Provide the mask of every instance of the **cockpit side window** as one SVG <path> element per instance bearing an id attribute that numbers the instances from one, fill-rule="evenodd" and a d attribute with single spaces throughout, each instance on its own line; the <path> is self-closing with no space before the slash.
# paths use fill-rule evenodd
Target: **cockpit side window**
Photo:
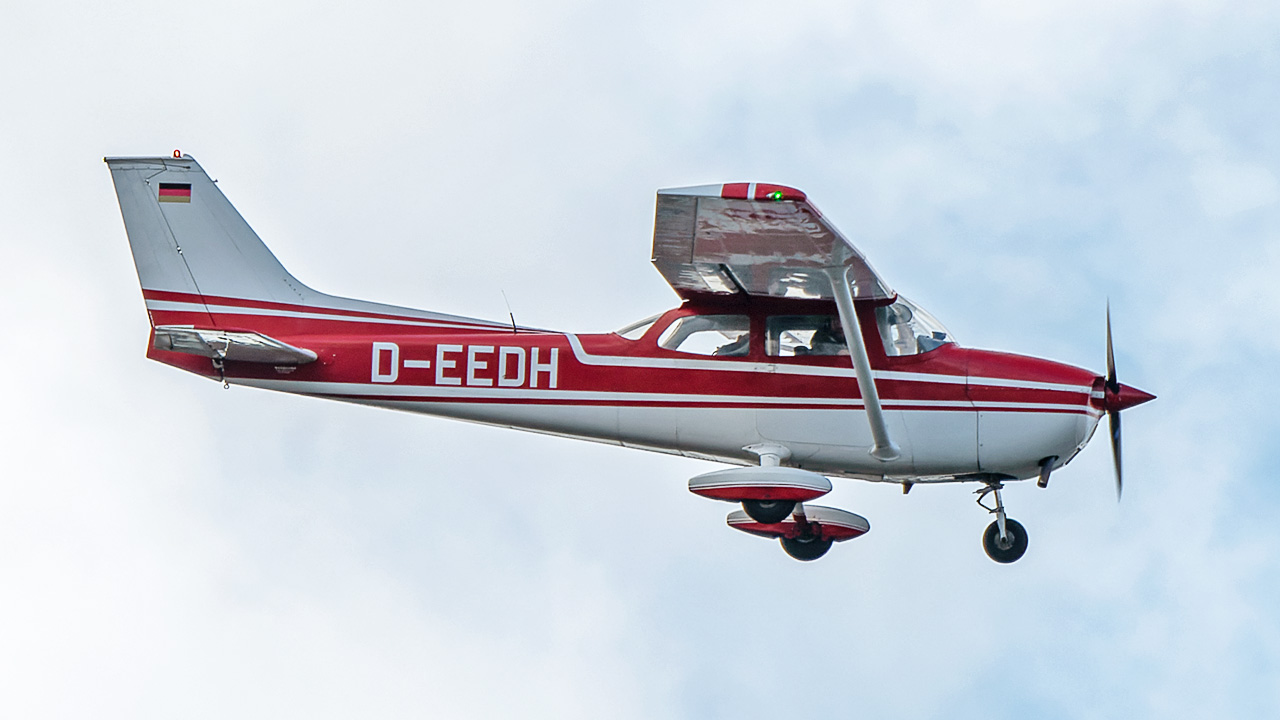
<path id="1" fill-rule="evenodd" d="M 692 315 L 676 319 L 659 337 L 658 345 L 664 349 L 706 356 L 739 357 L 749 355 L 750 321 L 747 315 Z"/>
<path id="2" fill-rule="evenodd" d="M 945 344 L 954 343 L 946 329 L 928 313 L 900 295 L 897 300 L 889 306 L 876 308 L 876 318 L 886 354 L 890 356 L 909 356 L 928 352 Z"/>
<path id="3" fill-rule="evenodd" d="M 780 357 L 849 355 L 839 317 L 835 315 L 787 315 L 768 317 L 766 324 L 766 355 Z"/>

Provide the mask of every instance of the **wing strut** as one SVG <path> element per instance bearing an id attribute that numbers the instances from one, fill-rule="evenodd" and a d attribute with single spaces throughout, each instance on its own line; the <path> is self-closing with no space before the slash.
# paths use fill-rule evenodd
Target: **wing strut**
<path id="1" fill-rule="evenodd" d="M 899 447 L 891 440 L 874 381 L 858 318 L 854 306 L 848 276 L 848 266 L 827 268 L 846 342 L 853 364 L 859 388 L 864 404 L 874 443 L 870 453 L 876 459 L 886 462 L 898 459 L 901 455 Z"/>

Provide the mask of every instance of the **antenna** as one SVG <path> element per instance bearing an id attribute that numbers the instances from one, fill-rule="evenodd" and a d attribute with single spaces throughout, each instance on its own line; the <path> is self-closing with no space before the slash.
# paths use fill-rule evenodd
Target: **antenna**
<path id="1" fill-rule="evenodd" d="M 518 332 L 513 312 L 508 299 L 505 293 L 505 290 L 500 290 L 509 312 L 513 334 L 518 334 Z"/>

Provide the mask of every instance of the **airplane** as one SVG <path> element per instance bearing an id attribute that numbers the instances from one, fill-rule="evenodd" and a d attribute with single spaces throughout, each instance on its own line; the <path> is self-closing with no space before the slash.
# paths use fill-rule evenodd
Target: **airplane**
<path id="1" fill-rule="evenodd" d="M 1087 445 L 1104 413 L 1108 416 L 1118 499 L 1122 489 L 1120 412 L 1155 397 L 1117 380 L 1107 305 L 1106 375 L 1045 359 L 962 347 L 931 314 L 890 288 L 855 247 L 796 188 L 764 183 L 728 183 L 657 191 L 652 263 L 683 301 L 677 307 L 606 334 L 559 332 L 357 300 L 323 294 L 301 283 L 284 268 L 193 157 L 175 151 L 172 157 L 107 157 L 152 328 L 146 357 L 220 382 L 589 440 L 733 465 L 689 479 L 689 491 L 706 498 L 738 504 L 726 524 L 752 535 L 779 540 L 788 556 L 807 562 L 870 530 L 869 520 L 849 511 L 810 504 L 833 489 L 830 477 L 899 484 L 908 493 L 916 484 L 976 483 L 977 503 L 995 517 L 981 537 L 987 556 L 1001 564 L 1021 559 L 1029 545 L 1026 528 L 1006 514 L 1002 493 L 1006 483 L 1035 478 L 1040 488 Z"/>

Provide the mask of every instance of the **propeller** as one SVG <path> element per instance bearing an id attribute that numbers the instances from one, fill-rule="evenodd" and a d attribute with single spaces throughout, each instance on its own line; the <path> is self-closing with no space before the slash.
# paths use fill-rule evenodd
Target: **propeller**
<path id="1" fill-rule="evenodd" d="M 1117 501 L 1122 497 L 1123 480 L 1121 438 L 1121 421 L 1119 410 L 1108 407 L 1107 411 L 1109 424 L 1116 485 Z M 1105 387 L 1107 395 L 1119 395 L 1120 387 L 1117 378 L 1114 358 L 1109 300 L 1108 299 L 1106 315 L 1106 350 L 1107 372 Z"/>
<path id="2" fill-rule="evenodd" d="M 1155 399 L 1154 395 L 1118 382 L 1114 357 L 1109 300 L 1107 306 L 1107 327 L 1106 346 L 1107 374 L 1104 380 L 1104 393 L 1103 406 L 1108 416 L 1116 484 L 1117 501 L 1121 499 L 1123 483 L 1120 412 L 1127 408 Z"/>

